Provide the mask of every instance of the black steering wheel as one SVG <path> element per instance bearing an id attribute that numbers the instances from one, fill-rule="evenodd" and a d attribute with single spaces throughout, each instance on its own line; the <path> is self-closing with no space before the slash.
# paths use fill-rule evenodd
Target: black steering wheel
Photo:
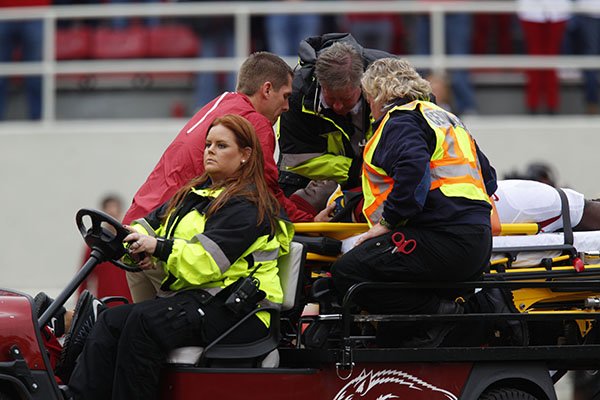
<path id="1" fill-rule="evenodd" d="M 121 257 L 127 252 L 123 244 L 123 240 L 129 233 L 118 220 L 107 214 L 98 210 L 84 208 L 79 210 L 76 215 L 76 224 L 87 245 L 93 250 L 101 252 L 103 256 L 103 261 L 107 260 L 122 269 L 132 272 L 138 272 L 142 270 L 138 267 L 130 266 L 120 261 Z M 85 220 L 89 220 L 90 224 L 88 227 Z"/>

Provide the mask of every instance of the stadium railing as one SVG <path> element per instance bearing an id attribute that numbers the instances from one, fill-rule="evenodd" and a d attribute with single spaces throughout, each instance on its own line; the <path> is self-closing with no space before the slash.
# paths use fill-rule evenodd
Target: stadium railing
<path id="1" fill-rule="evenodd" d="M 501 70 L 548 68 L 597 69 L 600 64 L 600 56 L 584 56 L 476 55 L 454 56 L 446 55 L 444 47 L 444 16 L 448 13 L 517 13 L 516 1 L 474 1 L 433 3 L 418 1 L 308 1 L 299 2 L 266 1 L 178 3 L 124 4 L 107 4 L 72 6 L 4 8 L 0 14 L 0 20 L 40 19 L 44 21 L 44 45 L 43 60 L 39 62 L 0 63 L 0 76 L 43 75 L 43 102 L 42 121 L 50 123 L 56 119 L 56 76 L 63 74 L 190 72 L 235 71 L 250 52 L 251 30 L 251 17 L 274 14 L 295 14 L 316 13 L 326 15 L 342 15 L 350 13 L 364 13 L 429 14 L 431 19 L 431 56 L 407 56 L 415 67 L 443 71 L 456 69 Z M 119 16 L 130 17 L 171 17 L 230 16 L 234 18 L 235 41 L 235 56 L 226 58 L 189 58 L 57 61 L 55 43 L 57 20 L 110 18 Z M 588 6 L 572 5 L 571 13 L 600 12 L 600 4 Z M 293 66 L 296 62 L 296 58 L 290 56 L 287 60 Z"/>

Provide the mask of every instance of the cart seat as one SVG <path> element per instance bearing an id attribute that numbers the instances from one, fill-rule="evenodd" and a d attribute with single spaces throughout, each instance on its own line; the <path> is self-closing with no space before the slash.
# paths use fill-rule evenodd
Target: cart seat
<path id="1" fill-rule="evenodd" d="M 280 309 L 267 307 L 256 308 L 219 338 L 205 347 L 193 346 L 182 347 L 172 350 L 167 357 L 167 362 L 171 364 L 198 365 L 210 365 L 212 360 L 221 360 L 220 364 L 239 366 L 241 360 L 245 360 L 246 365 L 249 361 L 252 366 L 259 366 L 265 368 L 276 368 L 279 363 L 279 356 L 277 349 L 281 336 L 280 327 L 280 311 L 290 310 L 296 305 L 300 290 L 300 275 L 303 271 L 306 254 L 304 245 L 296 242 L 291 242 L 289 253 L 279 258 L 278 263 L 278 271 L 283 293 L 283 301 Z M 267 311 L 271 313 L 271 318 L 268 335 L 260 340 L 251 343 L 233 344 L 219 344 L 218 342 L 243 323 L 247 319 L 260 311 Z"/>

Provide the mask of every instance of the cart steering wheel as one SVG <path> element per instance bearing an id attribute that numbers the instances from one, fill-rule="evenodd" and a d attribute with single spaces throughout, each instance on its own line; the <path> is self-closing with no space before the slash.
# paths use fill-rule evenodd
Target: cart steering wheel
<path id="1" fill-rule="evenodd" d="M 103 261 L 109 261 L 118 267 L 127 271 L 134 272 L 138 272 L 142 270 L 138 267 L 130 266 L 120 261 L 120 259 L 127 251 L 123 244 L 123 240 L 129 233 L 118 220 L 107 214 L 98 210 L 84 208 L 79 210 L 76 215 L 76 223 L 79 230 L 86 243 L 92 250 L 96 250 L 102 253 Z M 90 224 L 85 224 L 88 219 Z"/>

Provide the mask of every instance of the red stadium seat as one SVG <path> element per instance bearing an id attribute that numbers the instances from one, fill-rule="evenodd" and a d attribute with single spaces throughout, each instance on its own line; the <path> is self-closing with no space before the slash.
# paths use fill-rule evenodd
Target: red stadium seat
<path id="1" fill-rule="evenodd" d="M 133 26 L 122 29 L 115 29 L 107 27 L 101 27 L 96 30 L 93 37 L 92 57 L 100 59 L 141 58 L 148 56 L 148 29 L 142 26 Z"/>
<path id="2" fill-rule="evenodd" d="M 169 24 L 150 28 L 149 35 L 149 51 L 148 56 L 153 57 L 196 57 L 199 53 L 199 47 L 200 41 L 191 28 L 184 25 Z"/>
<path id="3" fill-rule="evenodd" d="M 80 26 L 69 28 L 59 28 L 56 32 L 56 39 L 55 43 L 56 49 L 56 60 L 81 59 L 85 59 L 90 57 L 91 51 L 92 30 L 88 27 Z"/>

